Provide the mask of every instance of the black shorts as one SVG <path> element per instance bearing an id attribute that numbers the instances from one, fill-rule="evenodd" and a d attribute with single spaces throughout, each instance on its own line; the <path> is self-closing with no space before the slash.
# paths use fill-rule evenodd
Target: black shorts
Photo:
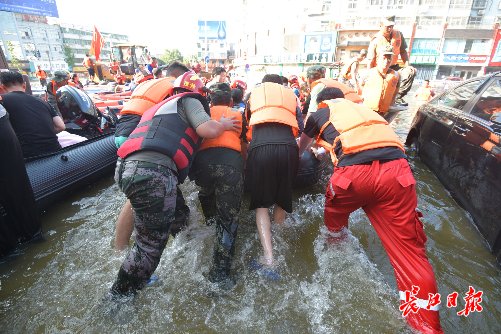
<path id="1" fill-rule="evenodd" d="M 276 204 L 288 212 L 292 212 L 292 185 L 296 176 L 299 162 L 298 151 L 298 147 L 285 144 L 269 144 L 253 148 L 249 151 L 246 166 L 246 183 L 251 196 L 250 201 L 250 211 L 259 208 L 268 208 Z"/>

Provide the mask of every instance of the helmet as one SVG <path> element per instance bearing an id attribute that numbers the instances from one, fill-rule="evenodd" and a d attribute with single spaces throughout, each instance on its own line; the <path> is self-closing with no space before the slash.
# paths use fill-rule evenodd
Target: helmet
<path id="1" fill-rule="evenodd" d="M 297 82 L 299 81 L 297 76 L 296 75 L 292 75 L 288 78 L 289 82 L 290 83 Z"/>
<path id="2" fill-rule="evenodd" d="M 57 82 L 61 82 L 65 80 L 69 80 L 70 76 L 70 74 L 68 71 L 62 70 L 58 70 L 54 72 L 54 80 Z"/>
<path id="3" fill-rule="evenodd" d="M 231 87 L 232 89 L 239 88 L 240 88 L 244 93 L 247 88 L 247 84 L 244 81 L 240 80 L 236 80 L 232 83 Z"/>
<path id="4" fill-rule="evenodd" d="M 204 85 L 202 81 L 198 75 L 194 72 L 192 71 L 188 71 L 181 75 L 177 78 L 176 79 L 173 84 L 174 88 L 180 88 L 197 93 L 204 95 L 205 94 L 203 89 Z"/>

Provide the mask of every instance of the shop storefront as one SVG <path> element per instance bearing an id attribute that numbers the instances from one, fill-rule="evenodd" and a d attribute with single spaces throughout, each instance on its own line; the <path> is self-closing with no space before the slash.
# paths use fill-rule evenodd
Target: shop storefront
<path id="1" fill-rule="evenodd" d="M 439 55 L 438 50 L 440 46 L 440 39 L 434 39 L 416 38 L 413 42 L 409 61 L 411 65 L 417 69 L 416 79 L 421 80 L 426 80 L 434 79 L 436 74 L 436 65 L 438 61 Z"/>
<path id="2" fill-rule="evenodd" d="M 452 76 L 460 77 L 464 79 L 468 79 L 475 76 L 484 74 L 485 66 L 489 57 L 488 55 L 460 54 L 443 54 L 439 63 L 437 78 Z"/>

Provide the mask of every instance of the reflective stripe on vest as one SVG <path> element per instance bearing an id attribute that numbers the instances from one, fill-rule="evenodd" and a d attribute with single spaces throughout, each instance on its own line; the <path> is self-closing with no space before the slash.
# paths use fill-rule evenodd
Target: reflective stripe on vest
<path id="1" fill-rule="evenodd" d="M 219 147 L 232 149 L 236 151 L 241 152 L 241 144 L 240 133 L 233 131 L 224 131 L 219 137 L 212 139 L 205 138 L 200 146 L 200 150 Z M 235 117 L 235 119 L 239 121 L 239 125 L 241 129 L 242 123 L 242 114 L 237 109 L 236 111 L 227 106 L 218 105 L 211 107 L 211 119 L 218 121 L 220 120 L 222 116 L 228 118 Z"/>
<path id="2" fill-rule="evenodd" d="M 251 118 L 250 116 L 249 126 L 265 123 L 280 123 L 292 127 L 294 136 L 297 136 L 299 130 L 296 115 L 297 100 L 295 94 L 291 89 L 277 83 L 265 82 L 253 89 L 250 98 Z"/>
<path id="3" fill-rule="evenodd" d="M 379 32 L 375 35 L 376 49 L 376 57 L 382 54 L 388 45 L 391 45 L 393 50 L 393 54 L 390 66 L 397 64 L 398 58 L 400 54 L 400 49 L 402 41 L 401 40 L 401 33 L 397 30 L 393 29 L 392 34 L 390 41 L 389 41 Z"/>
<path id="4" fill-rule="evenodd" d="M 340 141 L 343 155 L 353 154 L 372 149 L 387 147 L 396 147 L 405 152 L 403 145 L 395 133 L 384 118 L 373 111 L 362 105 L 354 103 L 345 99 L 336 99 L 323 102 L 329 106 L 330 112 L 329 121 L 340 134 L 334 141 L 331 147 L 331 157 L 335 166 L 342 156 L 337 156 L 334 150 L 338 142 Z"/>
<path id="5" fill-rule="evenodd" d="M 399 78 L 398 73 L 390 69 L 384 78 L 377 68 L 371 68 L 368 73 L 363 90 L 363 104 L 375 111 L 382 113 L 387 112 L 392 102 L 395 91 L 397 88 Z"/>
<path id="6" fill-rule="evenodd" d="M 156 104 L 160 102 L 172 94 L 173 88 L 173 80 L 176 78 L 170 77 L 155 79 L 144 82 L 138 85 L 134 90 L 129 100 L 125 104 L 120 114 L 124 115 L 127 114 L 143 115 L 144 112 Z"/>

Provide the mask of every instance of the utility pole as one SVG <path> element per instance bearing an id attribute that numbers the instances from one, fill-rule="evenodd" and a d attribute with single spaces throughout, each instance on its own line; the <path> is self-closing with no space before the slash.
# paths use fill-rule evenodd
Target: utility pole
<path id="1" fill-rule="evenodd" d="M 205 43 L 206 49 L 205 47 L 206 53 L 206 57 L 204 57 L 205 63 L 205 71 L 208 72 L 208 63 L 210 59 L 209 55 L 208 46 L 207 26 L 207 20 L 205 20 L 205 25 L 204 29 L 205 33 Z"/>

